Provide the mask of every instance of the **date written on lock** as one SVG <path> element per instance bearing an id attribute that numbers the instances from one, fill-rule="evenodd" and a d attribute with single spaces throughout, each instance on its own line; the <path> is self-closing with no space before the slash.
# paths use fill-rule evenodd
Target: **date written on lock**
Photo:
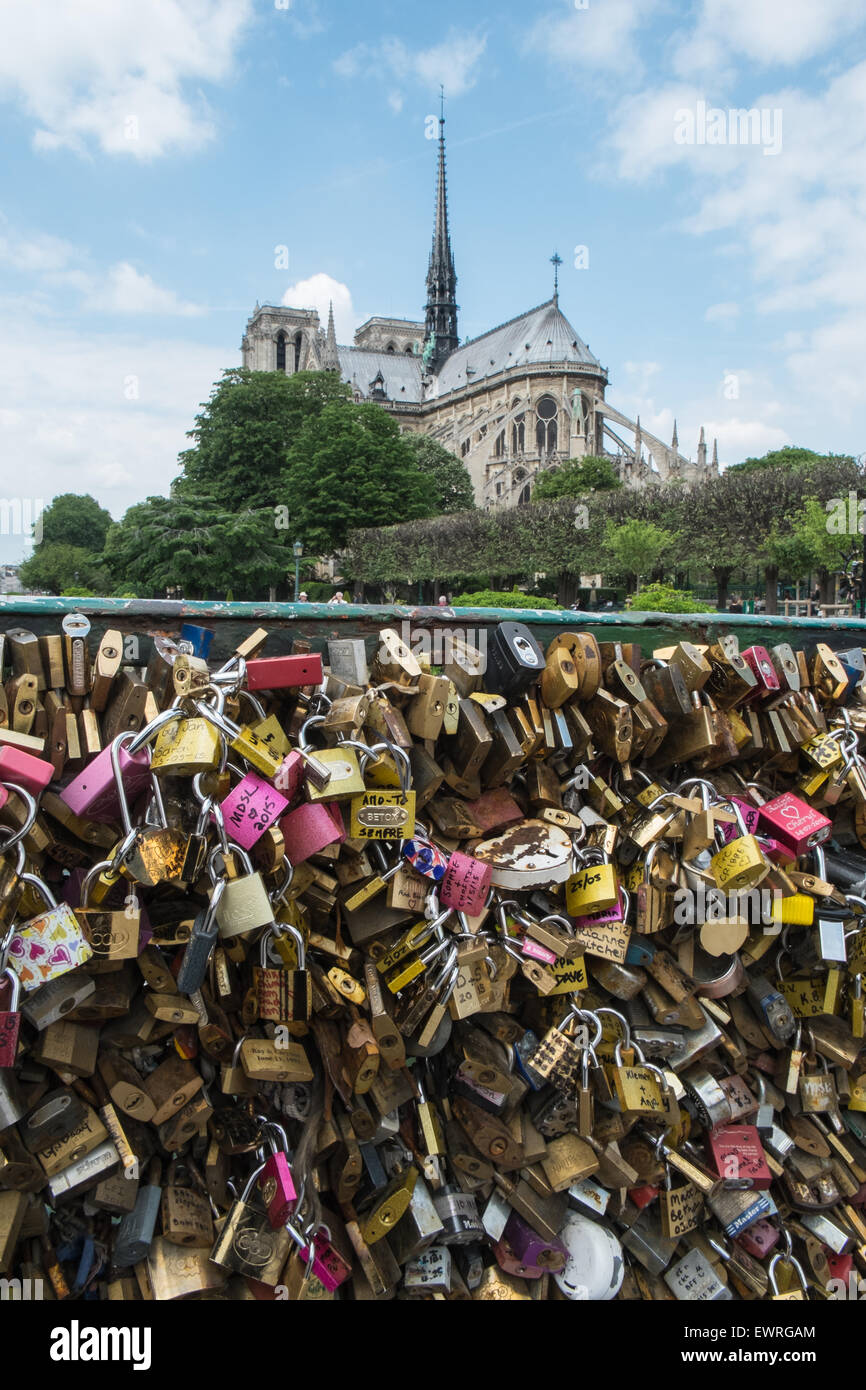
<path id="1" fill-rule="evenodd" d="M 220 804 L 225 826 L 230 838 L 246 849 L 250 849 L 272 825 L 278 821 L 290 804 L 287 798 L 270 783 L 254 771 L 244 776 Z"/>

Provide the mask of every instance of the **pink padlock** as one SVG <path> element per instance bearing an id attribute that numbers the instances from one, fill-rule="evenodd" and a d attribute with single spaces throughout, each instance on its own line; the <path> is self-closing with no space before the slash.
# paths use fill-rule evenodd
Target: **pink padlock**
<path id="1" fill-rule="evenodd" d="M 251 849 L 268 828 L 277 821 L 289 805 L 288 799 L 269 782 L 253 771 L 245 775 L 220 804 L 226 830 L 232 840 L 245 849 Z"/>
<path id="2" fill-rule="evenodd" d="M 60 797 L 74 814 L 98 822 L 109 822 L 120 818 L 120 806 L 111 757 L 112 749 L 109 743 L 60 793 Z M 117 752 L 122 782 L 129 802 L 134 801 L 150 783 L 150 754 L 147 746 L 131 756 L 122 745 Z"/>
<path id="3" fill-rule="evenodd" d="M 621 887 L 618 903 L 606 909 L 601 909 L 595 913 L 580 916 L 572 919 L 577 931 L 582 927 L 590 927 L 623 921 L 624 913 L 623 895 L 624 891 Z"/>
<path id="4" fill-rule="evenodd" d="M 755 1222 L 746 1230 L 736 1237 L 735 1244 L 739 1245 L 749 1254 L 756 1258 L 762 1258 L 772 1250 L 780 1240 L 780 1231 L 768 1221 L 762 1218 Z"/>
<path id="5" fill-rule="evenodd" d="M 275 1146 L 258 1179 L 258 1184 L 267 1209 L 269 1222 L 272 1228 L 276 1230 L 283 1228 L 293 1212 L 297 1199 L 297 1193 L 286 1153 Z"/>
<path id="6" fill-rule="evenodd" d="M 549 965 L 553 965 L 558 958 L 556 953 L 527 936 L 520 938 L 520 948 L 524 956 L 532 958 Z"/>
<path id="7" fill-rule="evenodd" d="M 768 859 L 782 867 L 791 864 L 796 857 L 785 844 L 774 838 L 768 838 L 766 828 L 760 824 L 760 808 L 738 797 L 730 797 L 731 802 L 736 804 L 742 815 L 747 834 L 760 836 L 762 850 Z M 731 822 L 719 822 L 723 839 L 726 844 L 739 837 L 741 832 L 738 824 Z"/>
<path id="8" fill-rule="evenodd" d="M 812 848 L 827 839 L 831 832 L 832 824 L 830 819 L 790 792 L 785 792 L 759 808 L 758 815 L 761 831 L 772 836 L 795 857 L 805 854 Z"/>
<path id="9" fill-rule="evenodd" d="M 346 833 L 337 803 L 302 803 L 282 817 L 279 824 L 285 843 L 285 852 L 292 866 L 301 863 L 331 844 L 344 842 Z"/>
<path id="10" fill-rule="evenodd" d="M 20 784 L 35 797 L 39 796 L 54 776 L 54 768 L 50 762 L 10 746 L 3 746 L 0 750 L 0 782 L 6 781 Z"/>
<path id="11" fill-rule="evenodd" d="M 333 1291 L 343 1283 L 351 1274 L 351 1267 L 333 1246 L 323 1231 L 319 1230 L 313 1238 L 312 1272 L 328 1291 Z M 305 1260 L 309 1259 L 309 1246 L 301 1248 L 301 1257 Z"/>
<path id="12" fill-rule="evenodd" d="M 305 761 L 298 750 L 293 749 L 285 757 L 273 780 L 275 787 L 285 795 L 289 804 L 298 800 L 303 790 L 305 775 Z"/>
<path id="13" fill-rule="evenodd" d="M 492 866 L 464 853 L 456 851 L 450 855 L 445 873 L 439 887 L 439 900 L 441 905 L 472 915 L 480 913 L 484 907 L 492 879 Z"/>

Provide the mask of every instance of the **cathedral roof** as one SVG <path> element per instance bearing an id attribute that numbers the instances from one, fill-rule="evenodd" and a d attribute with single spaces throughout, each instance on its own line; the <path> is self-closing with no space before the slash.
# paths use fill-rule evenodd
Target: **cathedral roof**
<path id="1" fill-rule="evenodd" d="M 381 372 L 387 398 L 394 402 L 420 403 L 425 399 L 434 399 L 509 369 L 537 365 L 569 363 L 603 371 L 600 363 L 583 342 L 553 299 L 482 335 L 451 353 L 433 379 L 427 397 L 422 394 L 422 361 L 421 356 L 340 345 L 338 352 L 342 377 L 367 398 L 374 378 Z"/>
<path id="2" fill-rule="evenodd" d="M 560 310 L 554 298 L 482 335 L 457 349 L 447 357 L 434 381 L 432 395 L 441 396 L 509 368 L 565 362 L 603 370 L 599 361 L 589 350 Z"/>
<path id="3" fill-rule="evenodd" d="M 386 398 L 396 403 L 407 402 L 418 403 L 422 400 L 421 381 L 421 357 L 415 354 L 393 353 L 355 347 L 339 346 L 338 355 L 342 377 L 366 399 L 370 393 L 370 385 L 380 372 L 383 379 Z"/>

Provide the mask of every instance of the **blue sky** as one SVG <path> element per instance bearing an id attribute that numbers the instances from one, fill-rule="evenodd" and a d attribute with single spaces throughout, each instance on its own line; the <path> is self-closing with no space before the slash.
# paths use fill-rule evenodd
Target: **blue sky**
<path id="1" fill-rule="evenodd" d="M 560 304 L 610 373 L 610 401 L 666 439 L 677 416 L 681 450 L 694 458 L 701 424 L 726 464 L 787 442 L 858 454 L 865 446 L 866 10 L 848 0 L 556 0 L 421 4 L 309 0 L 6 0 L 0 7 L 0 297 L 0 441 L 3 495 L 47 500 L 61 491 L 90 491 L 117 517 L 134 501 L 167 490 L 193 416 L 223 367 L 238 364 L 241 334 L 256 300 L 335 308 L 341 342 L 371 313 L 421 318 L 434 195 L 435 143 L 426 137 L 441 81 L 447 94 L 449 194 L 462 336 L 475 335 L 550 296 L 552 251 L 563 256 Z M 764 112 L 764 127 L 739 144 L 730 108 Z M 18 558 L 27 548 L 20 537 L 2 534 L 0 558 Z"/>

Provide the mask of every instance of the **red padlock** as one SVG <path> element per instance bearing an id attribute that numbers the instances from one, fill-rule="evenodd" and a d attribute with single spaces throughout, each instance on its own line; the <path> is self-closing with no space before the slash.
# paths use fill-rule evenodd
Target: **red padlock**
<path id="1" fill-rule="evenodd" d="M 767 833 L 787 849 L 794 857 L 798 857 L 828 838 L 832 829 L 832 823 L 830 819 L 790 792 L 786 792 L 761 805 L 758 812 L 760 832 Z"/>
<path id="2" fill-rule="evenodd" d="M 249 691 L 273 690 L 295 687 L 320 685 L 323 680 L 322 659 L 320 653 L 306 653 L 279 657 L 253 659 L 246 662 L 246 678 Z"/>
<path id="3" fill-rule="evenodd" d="M 11 994 L 9 1010 L 0 1011 L 0 1068 L 12 1068 L 15 1063 L 21 1018 L 18 1008 L 21 986 L 19 977 L 13 969 L 7 966 L 2 975 L 11 982 Z"/>

